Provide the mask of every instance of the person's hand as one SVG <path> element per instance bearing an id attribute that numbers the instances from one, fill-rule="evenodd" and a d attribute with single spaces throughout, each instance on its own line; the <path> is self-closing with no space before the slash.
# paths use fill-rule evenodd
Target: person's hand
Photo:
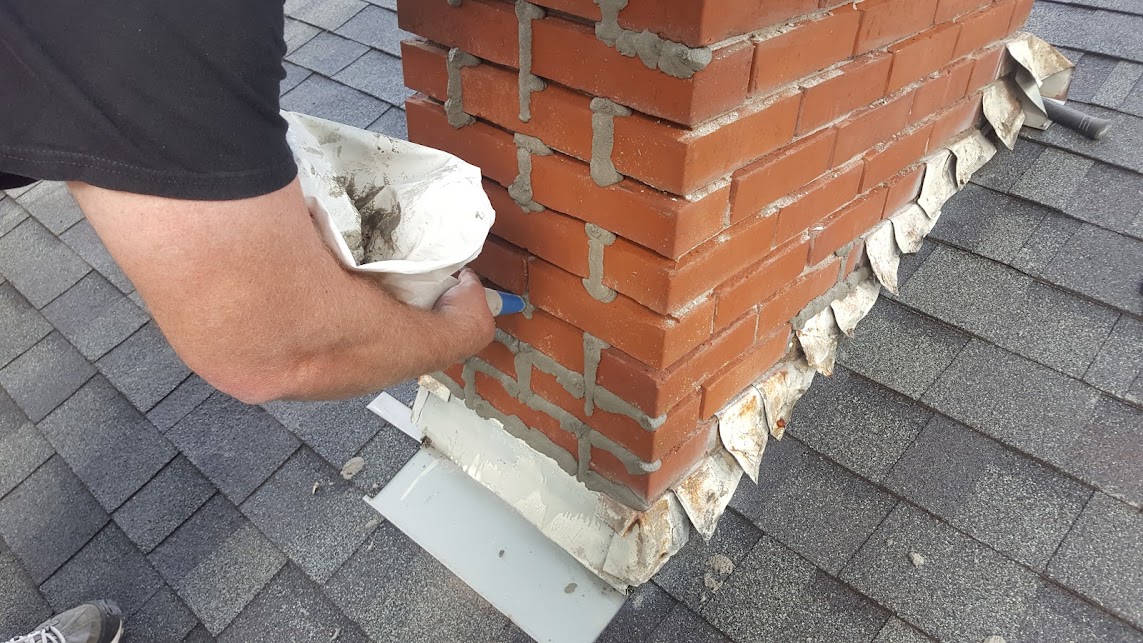
<path id="1" fill-rule="evenodd" d="M 495 324 L 493 316 L 488 306 L 484 288 L 476 274 L 471 270 L 466 268 L 459 275 L 459 283 L 444 293 L 433 308 L 442 318 L 446 326 L 458 341 L 466 357 L 475 354 L 494 340 Z"/>

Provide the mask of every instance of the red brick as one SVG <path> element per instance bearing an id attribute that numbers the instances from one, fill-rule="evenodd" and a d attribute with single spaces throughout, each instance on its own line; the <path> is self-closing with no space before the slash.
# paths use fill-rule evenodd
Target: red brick
<path id="1" fill-rule="evenodd" d="M 688 79 L 678 78 L 648 67 L 637 57 L 626 57 L 596 38 L 593 27 L 550 16 L 533 23 L 533 73 L 594 95 L 607 96 L 619 103 L 640 111 L 685 125 L 692 126 L 728 111 L 741 104 L 746 97 L 753 48 L 746 42 L 729 44 L 714 51 L 711 63 Z"/>
<path id="2" fill-rule="evenodd" d="M 647 250 L 620 238 L 604 251 L 604 284 L 626 295 L 661 314 L 668 314 L 689 304 L 756 260 L 770 249 L 776 223 L 774 216 L 743 220 L 675 262 L 663 258 Z"/>
<path id="3" fill-rule="evenodd" d="M 1015 0 L 1001 0 L 986 8 L 958 19 L 962 27 L 954 53 L 954 58 L 959 58 L 978 50 L 1006 36 L 1011 22 L 1016 5 Z"/>
<path id="4" fill-rule="evenodd" d="M 887 188 L 879 188 L 858 199 L 822 222 L 822 229 L 814 235 L 808 262 L 812 265 L 817 264 L 870 229 L 882 218 L 888 192 Z"/>
<path id="5" fill-rule="evenodd" d="M 583 332 L 570 324 L 542 310 L 533 310 L 530 319 L 522 314 L 507 315 L 496 318 L 498 328 L 512 336 L 534 347 L 563 366 L 577 372 L 584 373 Z"/>
<path id="6" fill-rule="evenodd" d="M 591 179 L 588 165 L 560 154 L 534 157 L 532 179 L 535 199 L 542 204 L 586 222 L 596 223 L 624 237 L 671 258 L 677 258 L 716 234 L 721 228 L 729 197 L 730 186 L 714 191 L 695 201 L 675 197 L 627 180 L 608 188 L 601 188 Z M 479 121 L 457 130 L 448 124 L 442 106 L 426 98 L 412 97 L 406 103 L 410 140 L 449 152 L 481 168 L 484 175 L 507 187 L 514 181 L 518 171 L 515 146 L 509 133 Z"/>
<path id="7" fill-rule="evenodd" d="M 475 355 L 497 369 L 515 379 L 517 376 L 514 360 L 515 356 L 508 347 L 498 341 L 494 341 Z"/>
<path id="8" fill-rule="evenodd" d="M 828 291 L 838 280 L 840 260 L 835 256 L 830 256 L 824 261 L 806 270 L 799 278 L 768 300 L 762 303 L 759 310 L 759 336 L 768 328 L 776 328 L 783 325 L 794 317 L 813 300 Z"/>
<path id="9" fill-rule="evenodd" d="M 836 131 L 831 129 L 810 136 L 789 147 L 774 153 L 742 169 L 734 174 L 731 199 L 732 203 L 731 220 L 736 221 L 758 213 L 779 199 L 793 193 L 831 168 L 832 153 L 836 137 Z"/>
<path id="10" fill-rule="evenodd" d="M 702 398 L 701 417 L 710 418 L 727 403 L 736 397 L 787 353 L 791 330 L 789 323 L 774 329 L 766 329 L 769 333 L 761 338 L 740 357 L 713 375 L 702 384 L 703 393 Z"/>
<path id="11" fill-rule="evenodd" d="M 859 112 L 837 125 L 838 134 L 833 157 L 834 164 L 841 164 L 891 138 L 905 128 L 908 122 L 912 105 L 913 96 L 911 92 L 882 103 L 876 104 Z"/>
<path id="12" fill-rule="evenodd" d="M 656 472 L 643 475 L 635 475 L 628 473 L 625 466 L 611 453 L 603 449 L 591 448 L 590 468 L 605 478 L 629 488 L 642 498 L 650 502 L 654 501 L 673 484 L 683 478 L 709 450 L 717 427 L 715 423 L 708 423 L 701 424 L 688 439 L 673 452 L 661 458 L 661 466 Z"/>
<path id="13" fill-rule="evenodd" d="M 936 11 L 937 0 L 865 0 L 858 5 L 862 19 L 856 43 L 855 54 L 861 54 L 884 46 L 915 34 L 932 25 Z"/>
<path id="14" fill-rule="evenodd" d="M 812 183 L 799 199 L 780 209 L 774 243 L 781 244 L 805 231 L 853 199 L 859 192 L 863 171 L 862 163 L 857 163 L 843 168 Z"/>
<path id="15" fill-rule="evenodd" d="M 463 363 L 458 363 L 449 366 L 442 370 L 442 373 L 449 378 L 462 389 L 464 385 L 463 378 Z"/>
<path id="16" fill-rule="evenodd" d="M 447 70 L 444 66 L 446 50 L 427 42 L 407 40 L 401 43 L 403 78 L 406 86 L 442 101 L 447 94 Z"/>
<path id="17" fill-rule="evenodd" d="M 732 120 L 720 121 L 718 126 L 689 130 L 637 115 L 613 120 L 615 141 L 612 158 L 621 173 L 637 177 L 656 177 L 649 184 L 680 194 L 688 194 L 740 167 L 788 143 L 793 136 L 802 98 L 800 91 L 793 90 L 747 103 L 736 110 L 737 116 Z"/>
<path id="18" fill-rule="evenodd" d="M 587 237 L 584 222 L 549 209 L 539 212 L 525 212 L 509 195 L 507 189 L 496 183 L 485 179 L 484 188 L 496 213 L 496 219 L 491 230 L 494 234 L 574 274 L 585 277 L 589 274 Z"/>
<path id="19" fill-rule="evenodd" d="M 714 304 L 711 299 L 699 302 L 677 317 L 659 315 L 621 294 L 608 304 L 596 300 L 587 293 L 580 278 L 565 272 L 546 262 L 537 259 L 528 267 L 532 303 L 575 326 L 584 330 L 653 367 L 662 368 L 672 363 L 707 339 L 711 333 Z"/>
<path id="20" fill-rule="evenodd" d="M 1034 0 L 1016 0 L 1016 5 L 1013 16 L 1008 29 L 1009 34 L 1014 33 L 1024 26 L 1028 19 L 1033 8 Z"/>
<path id="21" fill-rule="evenodd" d="M 892 58 L 885 54 L 877 54 L 869 57 L 853 61 L 804 85 L 805 95 L 798 127 L 799 134 L 815 130 L 859 108 L 870 104 L 884 96 Z"/>
<path id="22" fill-rule="evenodd" d="M 531 408 L 510 395 L 497 379 L 478 371 L 475 375 L 475 389 L 477 394 L 503 414 L 519 418 L 525 425 L 542 433 L 578 460 L 578 438 L 573 434 L 563 429 L 557 419 Z"/>
<path id="23" fill-rule="evenodd" d="M 903 132 L 891 141 L 866 155 L 865 160 L 865 171 L 862 183 L 862 191 L 866 191 L 884 182 L 924 156 L 928 152 L 932 125 L 927 123 Z"/>
<path id="24" fill-rule="evenodd" d="M 966 95 L 968 83 L 974 67 L 974 61 L 970 59 L 964 59 L 949 66 L 940 75 L 928 80 L 917 88 L 910 117 L 910 123 L 916 123 L 948 106 L 954 104 Z"/>
<path id="25" fill-rule="evenodd" d="M 865 244 L 862 242 L 855 242 L 850 248 L 845 257 L 845 267 L 842 274 L 847 276 L 853 273 L 857 266 L 862 264 L 865 257 Z"/>
<path id="26" fill-rule="evenodd" d="M 957 24 L 941 24 L 914 37 L 890 47 L 889 52 L 893 54 L 893 62 L 887 91 L 891 93 L 927 76 L 943 67 L 952 59 L 961 26 Z"/>
<path id="27" fill-rule="evenodd" d="M 733 280 L 716 289 L 717 304 L 715 328 L 725 328 L 743 317 L 751 309 L 792 283 L 802 274 L 807 262 L 809 246 L 808 240 L 797 239 L 776 250 L 764 260 L 746 270 Z"/>
<path id="28" fill-rule="evenodd" d="M 973 94 L 957 105 L 946 111 L 935 119 L 929 145 L 930 150 L 936 149 L 958 135 L 970 129 L 977 123 L 982 111 L 981 98 L 979 94 Z"/>
<path id="29" fill-rule="evenodd" d="M 888 194 L 884 212 L 886 218 L 896 213 L 919 196 L 925 169 L 920 166 L 914 166 L 888 184 Z"/>
<path id="30" fill-rule="evenodd" d="M 976 92 L 1002 75 L 1002 67 L 1005 61 L 1006 49 L 1002 46 L 997 46 L 981 52 L 974 57 L 974 64 L 966 88 L 966 94 Z"/>
<path id="31" fill-rule="evenodd" d="M 665 412 L 666 418 L 663 424 L 653 431 L 648 431 L 630 417 L 609 412 L 595 407 L 591 416 L 586 415 L 584 401 L 575 397 L 560 385 L 555 377 L 537 369 L 533 369 L 531 383 L 533 391 L 574 416 L 595 430 L 629 450 L 637 457 L 647 462 L 653 462 L 675 449 L 692 434 L 699 420 L 700 395 L 696 391 Z"/>
<path id="32" fill-rule="evenodd" d="M 993 0 L 939 0 L 935 18 L 937 24 L 949 21 L 960 16 L 977 10 L 990 4 Z"/>
<path id="33" fill-rule="evenodd" d="M 761 93 L 802 78 L 851 57 L 861 15 L 848 6 L 822 17 L 798 23 L 788 30 L 777 33 L 757 42 L 754 51 L 753 71 L 750 89 L 751 94 Z"/>
<path id="34" fill-rule="evenodd" d="M 680 359 L 668 369 L 653 369 L 613 348 L 603 351 L 597 370 L 597 380 L 599 385 L 618 395 L 652 417 L 659 417 L 690 393 L 694 392 L 705 376 L 720 369 L 752 345 L 755 338 L 756 314 L 749 313 Z"/>
<path id="35" fill-rule="evenodd" d="M 688 79 L 677 78 L 646 67 L 638 57 L 628 58 L 596 38 L 593 27 L 550 14 L 547 18 L 532 22 L 533 42 L 532 72 L 539 76 L 596 95 L 603 95 L 640 111 L 686 125 L 695 125 L 729 110 L 742 103 L 746 95 L 753 48 L 746 42 L 729 43 L 713 52 L 712 63 Z M 403 0 L 399 14 L 399 27 L 449 47 L 457 47 L 480 58 L 514 68 L 518 67 L 518 24 L 512 4 L 496 0 L 469 0 L 456 7 L 441 3 Z M 605 68 L 609 73 L 598 73 Z"/>
<path id="36" fill-rule="evenodd" d="M 528 289 L 528 269 L 529 253 L 495 236 L 489 236 L 486 240 L 482 252 L 470 265 L 475 272 L 503 289 L 516 294 L 525 294 Z"/>

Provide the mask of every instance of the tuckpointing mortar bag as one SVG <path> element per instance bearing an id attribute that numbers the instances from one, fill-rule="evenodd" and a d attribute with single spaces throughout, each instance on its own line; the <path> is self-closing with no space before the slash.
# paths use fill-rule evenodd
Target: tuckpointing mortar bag
<path id="1" fill-rule="evenodd" d="M 457 282 L 450 276 L 477 257 L 494 220 L 494 212 L 482 187 L 479 169 L 445 152 L 314 117 L 282 111 L 289 126 L 287 138 L 297 164 L 299 180 L 308 207 L 324 239 L 345 266 L 353 270 L 376 273 L 389 290 L 402 301 L 421 308 L 431 308 L 441 294 Z"/>

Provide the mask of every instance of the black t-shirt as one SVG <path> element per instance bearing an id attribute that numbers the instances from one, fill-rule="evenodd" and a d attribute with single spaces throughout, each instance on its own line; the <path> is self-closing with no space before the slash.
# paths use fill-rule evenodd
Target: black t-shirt
<path id="1" fill-rule="evenodd" d="M 279 82 L 284 77 L 283 0 L 0 0 L 0 188 L 18 187 L 36 179 L 80 181 L 115 190 L 193 200 L 227 200 L 257 196 L 281 188 L 293 179 L 297 171 L 285 139 L 286 125 L 279 113 Z"/>

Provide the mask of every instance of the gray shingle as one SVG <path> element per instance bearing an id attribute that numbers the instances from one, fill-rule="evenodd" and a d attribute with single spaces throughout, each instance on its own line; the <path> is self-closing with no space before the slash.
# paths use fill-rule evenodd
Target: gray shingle
<path id="1" fill-rule="evenodd" d="M 651 643 L 730 643 L 728 639 L 714 627 L 683 605 L 676 605 L 667 618 L 655 630 L 647 641 Z"/>
<path id="2" fill-rule="evenodd" d="M 919 315 L 896 303 L 883 299 L 877 302 L 863 323 L 858 326 L 853 339 L 844 340 L 839 344 L 837 358 L 840 363 L 858 373 L 914 398 L 920 397 L 952 361 L 968 341 L 968 336 L 950 327 Z"/>
<path id="3" fill-rule="evenodd" d="M 383 114 L 367 128 L 370 131 L 380 133 L 393 138 L 404 140 L 408 140 L 408 135 L 407 120 L 405 111 L 398 107 L 392 107 Z"/>
<path id="4" fill-rule="evenodd" d="M 138 490 L 176 455 L 175 447 L 102 377 L 97 375 L 39 424 L 40 428 L 56 450 L 108 511 L 114 510 Z"/>
<path id="5" fill-rule="evenodd" d="M 1143 29 L 1143 17 L 1096 10 L 1084 7 L 1041 2 L 1035 4 L 1027 25 L 1027 29 L 1052 43 L 1137 61 L 1143 63 L 1143 44 L 1137 36 Z"/>
<path id="6" fill-rule="evenodd" d="M 633 641 L 645 641 L 678 604 L 667 592 L 654 583 L 649 582 L 638 587 L 627 599 L 616 615 L 597 639 L 597 643 L 627 643 Z"/>
<path id="7" fill-rule="evenodd" d="M 893 498 L 868 482 L 810 452 L 792 437 L 779 441 L 771 441 L 766 450 L 758 485 L 746 481 L 740 484 L 730 504 L 767 534 L 831 573 L 836 573 L 889 512 L 895 502 Z"/>
<path id="8" fill-rule="evenodd" d="M 1143 5 L 1139 5 L 1135 0 L 1064 0 L 1068 3 L 1100 8 L 1104 8 L 1126 13 L 1132 13 L 1138 15 L 1143 15 Z"/>
<path id="9" fill-rule="evenodd" d="M 366 0 L 372 4 L 390 9 L 396 11 L 397 9 L 397 5 L 396 0 Z"/>
<path id="10" fill-rule="evenodd" d="M 304 80 L 310 76 L 312 72 L 305 68 L 288 62 L 283 62 L 283 67 L 286 73 L 280 84 L 279 95 L 283 95 L 294 88 Z"/>
<path id="11" fill-rule="evenodd" d="M 840 578 L 910 622 L 943 640 L 980 641 L 992 634 L 1013 640 L 1024 619 L 1023 613 L 1043 582 L 1024 568 L 905 503 L 901 502 L 842 572 Z M 926 561 L 919 567 L 914 566 L 909 556 L 912 552 L 922 555 Z"/>
<path id="12" fill-rule="evenodd" d="M 384 421 L 366 408 L 373 396 L 369 396 L 333 402 L 274 402 L 264 405 L 265 409 L 299 438 L 332 464 L 339 467 L 357 452 L 380 430 L 387 425 Z"/>
<path id="13" fill-rule="evenodd" d="M 14 228 L 30 216 L 25 209 L 13 198 L 5 196 L 0 198 L 0 236 L 2 236 Z"/>
<path id="14" fill-rule="evenodd" d="M 893 616 L 884 626 L 872 643 L 933 643 L 932 639 L 915 628 L 898 618 Z"/>
<path id="15" fill-rule="evenodd" d="M 109 519 L 96 500 L 71 471 L 61 457 L 53 456 L 0 501 L 0 534 L 9 547 L 22 561 L 25 568 L 36 583 L 42 583 L 96 534 Z"/>
<path id="16" fill-rule="evenodd" d="M 312 75 L 282 97 L 281 104 L 283 109 L 296 111 L 361 128 L 366 127 L 375 120 L 388 108 L 388 104 L 360 91 L 321 76 Z"/>
<path id="17" fill-rule="evenodd" d="M 1077 430 L 1086 425 L 1099 398 L 1098 393 L 1085 384 L 987 343 L 974 339 L 928 392 L 923 399 L 942 412 L 1006 443 L 1049 462 L 1059 464 L 1067 461 L 1074 448 Z"/>
<path id="18" fill-rule="evenodd" d="M 862 476 L 875 481 L 880 481 L 910 444 L 932 414 L 908 398 L 853 374 L 845 368 L 837 367 L 831 377 L 816 379 L 807 393 L 796 405 L 787 431 L 811 448 L 825 455 Z"/>
<path id="19" fill-rule="evenodd" d="M 132 293 L 135 289 L 133 284 L 112 257 L 88 221 L 84 220 L 76 224 L 60 235 L 60 239 L 89 264 L 122 292 L 128 294 Z"/>
<path id="20" fill-rule="evenodd" d="M 1023 620 L 1014 636 L 1008 639 L 1018 641 L 1070 641 L 1088 643 L 1138 643 L 1143 640 L 1143 633 L 1133 628 L 1122 620 L 1054 584 L 1041 583 L 1034 597 L 1025 611 Z"/>
<path id="21" fill-rule="evenodd" d="M 11 432 L 0 432 L 0 497 L 4 496 L 21 482 L 54 454 L 53 449 L 34 424 L 29 423 Z"/>
<path id="22" fill-rule="evenodd" d="M 734 567 L 750 552 L 763 535 L 755 526 L 735 512 L 727 511 L 720 520 L 717 529 L 709 544 L 696 535 L 655 575 L 654 582 L 666 590 L 675 598 L 695 610 L 701 609 L 702 605 L 714 595 L 730 575 L 730 570 L 722 566 L 728 559 Z"/>
<path id="23" fill-rule="evenodd" d="M 374 639 L 386 641 L 410 641 L 431 640 L 500 643 L 511 622 L 440 563 L 388 522 L 383 522 L 368 543 L 362 546 L 338 571 L 326 585 L 327 593 L 346 615 L 350 616 Z"/>
<path id="24" fill-rule="evenodd" d="M 300 449 L 241 506 L 241 511 L 294 562 L 318 582 L 326 582 L 368 537 L 375 527 L 369 522 L 381 520 L 381 516 L 362 500 L 360 491 L 340 477 L 339 472 L 308 449 Z M 320 484 L 320 488 L 314 493 L 314 484 Z"/>
<path id="25" fill-rule="evenodd" d="M 286 16 L 284 26 L 284 37 L 287 48 L 287 53 L 293 52 L 321 32 L 321 30 L 307 23 L 288 17 Z"/>
<path id="26" fill-rule="evenodd" d="M 191 461 L 225 494 L 236 503 L 241 503 L 277 469 L 298 447 L 298 440 L 261 408 L 247 405 L 220 393 L 215 393 L 170 429 L 166 434 Z"/>
<path id="27" fill-rule="evenodd" d="M 901 290 L 901 301 L 914 308 L 993 342 L 1003 347 L 1077 377 L 1083 375 L 1110 333 L 1118 317 L 1118 312 L 1036 281 L 1008 266 L 949 247 L 940 247 Z"/>
<path id="28" fill-rule="evenodd" d="M 142 412 L 147 412 L 166 396 L 189 375 L 190 371 L 171 347 L 154 322 L 149 322 L 97 361 L 96 365 L 103 374 L 129 400 Z"/>
<path id="29" fill-rule="evenodd" d="M 1143 508 L 1143 458 L 1139 457 L 1143 450 L 1143 410 L 1106 397 L 1099 401 L 1094 414 L 1086 424 L 1076 428 L 1074 442 L 1065 462 L 1061 465 L 1068 471 L 1090 482 L 1106 492 L 1138 508 Z"/>
<path id="30" fill-rule="evenodd" d="M 61 612 L 82 603 L 112 597 L 128 619 L 164 584 L 159 575 L 116 525 L 111 522 L 73 557 L 41 585 L 41 589 L 55 611 Z"/>
<path id="31" fill-rule="evenodd" d="M 1031 167 L 1012 188 L 1011 193 L 1029 200 L 1062 210 L 1066 208 L 1084 178 L 1093 165 L 1095 161 L 1055 148 L 1046 148 Z"/>
<path id="32" fill-rule="evenodd" d="M 1089 140 L 1082 135 L 1065 128 L 1052 127 L 1045 131 L 1024 128 L 1022 135 L 1031 139 L 1139 172 L 1143 172 L 1143 156 L 1137 153 L 1143 143 L 1143 118 L 1110 110 L 1092 105 L 1083 105 L 1083 111 L 1092 115 L 1112 120 L 1113 134 L 1098 142 Z"/>
<path id="33" fill-rule="evenodd" d="M 147 418 L 158 428 L 162 431 L 168 430 L 216 391 L 213 387 L 203 380 L 197 375 L 193 373 L 180 384 L 169 394 L 147 413 Z"/>
<path id="34" fill-rule="evenodd" d="M 1069 59 L 1076 63 L 1075 69 L 1068 93 L 1069 100 L 1087 103 L 1091 103 L 1094 97 L 1110 75 L 1116 64 L 1116 59 L 1096 54 L 1084 53 L 1079 60 L 1068 54 Z"/>
<path id="35" fill-rule="evenodd" d="M 410 408 L 413 406 L 418 392 L 419 387 L 416 380 L 412 380 L 396 385 L 386 390 L 389 394 L 406 406 Z"/>
<path id="36" fill-rule="evenodd" d="M 0 327 L 3 331 L 0 335 L 0 367 L 7 364 L 30 348 L 50 333 L 53 326 L 9 283 L 0 283 Z"/>
<path id="37" fill-rule="evenodd" d="M 287 559 L 252 525 L 246 524 L 239 528 L 208 556 L 173 585 L 178 593 L 210 632 L 216 636 L 227 627 L 284 565 Z"/>
<path id="38" fill-rule="evenodd" d="M 782 545 L 767 537 L 763 539 L 737 568 L 717 596 L 704 607 L 701 615 L 739 642 L 792 641 L 871 641 L 889 616 L 884 610 L 847 588 Z"/>
<path id="39" fill-rule="evenodd" d="M 369 50 L 366 46 L 352 40 L 327 32 L 321 32 L 292 53 L 287 55 L 287 60 L 292 63 L 323 74 L 331 77 L 359 58 Z"/>
<path id="40" fill-rule="evenodd" d="M 250 524 L 224 496 L 216 494 L 178 528 L 154 550 L 147 556 L 150 562 L 169 584 L 173 586 L 214 553 L 239 529 Z"/>
<path id="41" fill-rule="evenodd" d="M 1009 261 L 1013 255 L 1023 247 L 1042 221 L 1050 212 L 1044 207 L 981 187 L 970 184 L 947 202 L 942 211 L 941 217 L 931 233 L 934 238 L 999 261 Z"/>
<path id="42" fill-rule="evenodd" d="M 29 217 L 0 239 L 0 273 L 36 307 L 41 308 L 82 278 L 91 269 L 84 261 L 36 220 Z"/>
<path id="43" fill-rule="evenodd" d="M 335 30 L 368 5 L 360 0 L 288 0 L 285 4 L 285 11 L 286 15 L 330 31 Z"/>
<path id="44" fill-rule="evenodd" d="M 951 420 L 936 415 L 893 469 L 885 484 L 891 489 L 1001 552 L 1038 570 L 1042 570 L 1090 497 L 1091 490 L 1072 479 L 1012 451 L 990 439 Z"/>
<path id="45" fill-rule="evenodd" d="M 1109 337 L 1084 376 L 1084 380 L 1104 390 L 1122 398 L 1131 386 L 1143 373 L 1143 321 L 1123 314 L 1118 321 Z"/>
<path id="46" fill-rule="evenodd" d="M 52 615 L 52 610 L 40 593 L 36 585 L 27 575 L 16 556 L 9 551 L 1 538 L 0 540 L 0 636 L 5 639 L 26 634 Z"/>
<path id="47" fill-rule="evenodd" d="M 1050 261 L 1069 244 L 1072 237 L 1084 225 L 1080 221 L 1064 215 L 1054 213 L 1043 218 L 1035 231 L 1029 238 L 1027 243 L 1012 258 L 1009 262 L 1014 268 L 1034 274 Z"/>
<path id="48" fill-rule="evenodd" d="M 4 436 L 9 435 L 14 432 L 28 422 L 27 418 L 4 388 L 0 386 L 0 436 Z"/>
<path id="49" fill-rule="evenodd" d="M 1002 192 L 1009 192 L 1016 183 L 1045 149 L 1044 145 L 1022 138 L 1017 140 L 1015 147 L 1012 151 L 997 155 L 981 169 L 974 173 L 971 179 L 972 183 L 990 188 Z M 1076 86 L 1073 80 L 1072 92 Z"/>
<path id="50" fill-rule="evenodd" d="M 419 442 L 386 423 L 380 431 L 356 454 L 365 460 L 365 468 L 352 480 L 356 486 L 372 495 L 392 479 L 420 448 Z"/>
<path id="51" fill-rule="evenodd" d="M 1038 274 L 1049 280 L 1125 311 L 1143 315 L 1143 297 L 1140 290 L 1143 285 L 1143 240 L 1135 239 L 1101 228 L 1084 224 L 1071 238 L 1067 247 L 1055 255 L 1053 259 L 1042 267 Z"/>
<path id="52" fill-rule="evenodd" d="M 200 623 L 183 639 L 182 643 L 215 643 L 215 639 L 203 625 Z"/>
<path id="53" fill-rule="evenodd" d="M 1048 571 L 1051 576 L 1132 622 L 1137 627 L 1143 627 L 1143 603 L 1138 599 L 1143 592 L 1143 513 L 1098 492 L 1085 510 L 1073 530 L 1067 537 L 1049 566 Z"/>
<path id="54" fill-rule="evenodd" d="M 57 332 L 52 332 L 22 355 L 0 370 L 0 383 L 31 421 L 39 422 L 83 385 L 95 372 L 94 367 Z"/>
<path id="55" fill-rule="evenodd" d="M 52 181 L 41 181 L 17 199 L 26 210 L 52 232 L 58 235 L 84 218 L 83 213 L 70 194 L 65 183 Z"/>
<path id="56" fill-rule="evenodd" d="M 287 564 L 226 629 L 217 639 L 222 643 L 247 643 L 251 641 L 311 641 L 318 642 L 333 641 L 335 631 L 337 643 L 368 643 L 368 639 L 358 626 L 341 613 L 323 593 L 322 588 L 295 566 Z"/>
<path id="57" fill-rule="evenodd" d="M 97 272 L 93 271 L 43 309 L 44 316 L 89 360 L 97 360 L 128 337 L 149 320 L 149 316 L 141 310 L 125 295 Z"/>
<path id="58" fill-rule="evenodd" d="M 198 622 L 197 618 L 175 593 L 164 584 L 131 619 L 125 629 L 123 643 L 152 643 L 160 641 L 179 641 L 191 631 Z"/>
<path id="59" fill-rule="evenodd" d="M 149 553 L 208 501 L 216 490 L 186 458 L 180 455 L 173 460 L 160 472 L 129 499 L 113 514 L 113 518 L 131 540 L 145 553 Z"/>
<path id="60" fill-rule="evenodd" d="M 397 57 L 401 55 L 400 44 L 402 40 L 415 36 L 398 28 L 397 12 L 374 6 L 367 6 L 335 31 L 339 34 L 375 48 Z"/>
<path id="61" fill-rule="evenodd" d="M 370 95 L 381 99 L 392 105 L 403 105 L 406 99 L 415 92 L 404 87 L 401 63 L 400 59 L 379 51 L 371 50 L 335 76 L 335 80 L 360 90 Z"/>
<path id="62" fill-rule="evenodd" d="M 1137 83 L 1143 75 L 1143 65 L 1124 61 L 1118 61 L 1108 77 L 1093 98 L 1092 102 L 1109 108 L 1117 108 L 1126 100 Z"/>
<path id="63" fill-rule="evenodd" d="M 1111 230 L 1136 237 L 1143 237 L 1143 205 L 1137 196 L 1143 193 L 1143 176 L 1101 163 L 1096 163 L 1089 171 L 1066 210 L 1068 215 Z"/>

